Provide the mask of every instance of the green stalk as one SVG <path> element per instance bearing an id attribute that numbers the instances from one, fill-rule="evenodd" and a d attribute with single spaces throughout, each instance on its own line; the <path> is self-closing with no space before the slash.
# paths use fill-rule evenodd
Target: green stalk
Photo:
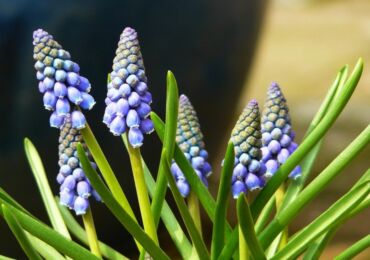
<path id="1" fill-rule="evenodd" d="M 88 240 L 91 252 L 95 255 L 100 258 L 102 257 L 100 252 L 97 235 L 96 231 L 92 214 L 91 208 L 89 207 L 86 213 L 82 217 Z"/>
<path id="2" fill-rule="evenodd" d="M 283 182 L 275 194 L 276 200 L 276 204 L 277 214 L 281 211 L 282 207 L 282 205 L 285 193 L 285 185 Z M 279 250 L 281 249 L 287 244 L 289 235 L 288 230 L 288 226 L 286 226 L 283 230 L 281 234 L 280 240 L 278 244 L 278 248 Z"/>
<path id="3" fill-rule="evenodd" d="M 369 234 L 348 248 L 336 257 L 335 256 L 335 260 L 341 260 L 352 259 L 357 255 L 370 247 L 370 234 Z"/>
<path id="4" fill-rule="evenodd" d="M 335 105 L 330 106 L 325 116 L 306 138 L 293 154 L 289 158 L 279 169 L 256 198 L 251 206 L 251 211 L 253 217 L 255 220 L 269 199 L 286 179 L 293 169 L 322 138 L 333 124 L 346 105 L 356 87 L 362 73 L 363 67 L 363 60 L 360 58 L 357 63 L 353 72 L 343 88 L 341 96 L 335 101 Z"/>
<path id="5" fill-rule="evenodd" d="M 239 234 L 239 259 L 241 260 L 245 260 L 249 259 L 249 256 L 247 243 L 242 232 L 240 224 L 238 224 Z"/>
<path id="6" fill-rule="evenodd" d="M 25 231 L 25 233 L 27 237 L 31 243 L 32 247 L 45 259 L 60 260 L 65 260 L 66 258 L 62 255 L 54 248 L 49 245 L 43 241 L 34 236 L 33 236 L 29 233 Z M 1 256 L 0 259 L 2 260 Z"/>
<path id="7" fill-rule="evenodd" d="M 132 147 L 130 143 L 128 143 L 128 151 L 131 163 L 132 170 L 138 199 L 141 214 L 143 223 L 144 229 L 157 245 L 159 244 L 153 217 L 152 214 L 148 193 L 145 182 L 141 157 L 140 149 Z"/>
<path id="8" fill-rule="evenodd" d="M 266 225 L 269 219 L 269 218 L 275 207 L 276 200 L 274 195 L 268 202 L 262 211 L 257 220 L 255 225 L 255 229 L 257 234 L 260 234 Z"/>
<path id="9" fill-rule="evenodd" d="M 263 248 L 266 248 L 282 230 L 286 226 L 295 218 L 302 209 L 305 206 L 316 197 L 317 197 L 322 190 L 338 175 L 339 175 L 344 168 L 367 146 L 370 141 L 370 124 L 344 151 L 340 154 L 301 192 L 293 202 L 277 215 L 274 219 L 260 235 L 259 238 L 262 244 Z"/>
<path id="10" fill-rule="evenodd" d="M 199 202 L 194 192 L 190 192 L 187 203 L 188 205 L 188 209 L 198 231 L 201 237 L 202 237 L 202 228 L 200 211 L 199 206 Z"/>

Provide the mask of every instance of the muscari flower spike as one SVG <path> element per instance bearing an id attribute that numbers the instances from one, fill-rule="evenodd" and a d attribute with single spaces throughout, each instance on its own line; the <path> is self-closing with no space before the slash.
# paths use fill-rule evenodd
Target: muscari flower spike
<path id="1" fill-rule="evenodd" d="M 203 139 L 203 134 L 201 133 L 200 126 L 195 110 L 189 100 L 185 95 L 181 95 L 179 99 L 178 124 L 177 123 L 176 141 L 182 151 L 191 164 L 198 176 L 205 185 L 208 186 L 207 178 L 211 175 L 212 171 L 210 164 L 207 162 L 208 156 Z M 173 160 L 171 167 L 171 171 L 175 179 L 178 188 L 183 197 L 187 197 L 190 192 L 190 187 L 183 173 L 177 164 Z"/>
<path id="2" fill-rule="evenodd" d="M 271 178 L 277 170 L 288 158 L 296 149 L 298 145 L 294 141 L 295 134 L 292 130 L 288 106 L 281 90 L 277 83 L 273 82 L 270 86 L 267 93 L 267 99 L 265 103 L 262 118 L 262 160 L 265 164 L 267 169 L 266 168 L 265 178 Z M 290 173 L 289 177 L 293 179 L 299 178 L 301 174 L 301 166 L 298 166 Z"/>
<path id="3" fill-rule="evenodd" d="M 262 142 L 261 141 L 260 118 L 259 110 L 257 101 L 253 99 L 247 105 L 240 116 L 232 132 L 231 139 L 234 145 L 235 155 L 235 164 L 232 176 L 232 189 L 233 197 L 237 198 L 241 192 L 245 193 L 249 190 L 250 191 L 261 189 L 265 183 L 263 176 L 266 170 L 264 163 L 260 160 L 262 156 L 261 151 Z"/>
<path id="4" fill-rule="evenodd" d="M 41 29 L 39 29 L 33 32 L 33 38 L 34 52 L 33 57 L 35 61 L 36 76 L 39 82 L 39 90 L 43 95 L 43 99 L 44 107 L 48 110 L 53 111 L 50 117 L 50 127 L 61 128 L 67 115 L 71 113 L 71 123 L 73 128 L 80 129 L 86 127 L 86 120 L 83 114 L 74 106 L 78 106 L 83 109 L 90 110 L 94 106 L 95 102 L 94 98 L 89 94 L 91 87 L 88 79 L 79 74 L 80 68 L 78 64 L 72 61 L 70 53 L 62 48 L 58 42 L 54 40 L 52 35 Z"/>
<path id="5" fill-rule="evenodd" d="M 113 64 L 113 70 L 110 75 L 111 79 L 107 87 L 107 97 L 105 101 L 107 106 L 104 114 L 103 121 L 109 128 L 112 133 L 117 136 L 122 134 L 128 131 L 128 139 L 131 145 L 135 148 L 139 147 L 143 144 L 144 134 L 149 134 L 154 130 L 153 123 L 148 117 L 151 110 L 150 105 L 152 101 L 151 93 L 148 91 L 147 80 L 143 61 L 138 40 L 137 33 L 134 29 L 127 27 L 121 34 Z"/>
<path id="6" fill-rule="evenodd" d="M 70 115 L 65 116 L 65 122 L 60 132 L 59 143 L 59 163 L 60 169 L 56 179 L 60 186 L 60 204 L 74 210 L 77 216 L 85 214 L 89 206 L 89 199 L 92 195 L 97 201 L 101 201 L 99 194 L 94 190 L 84 173 L 77 155 L 77 144 L 80 142 L 84 148 L 92 166 L 96 169 L 96 164 L 92 161 L 92 157 L 86 145 L 83 141 L 82 136 L 78 130 L 72 127 L 72 120 Z"/>

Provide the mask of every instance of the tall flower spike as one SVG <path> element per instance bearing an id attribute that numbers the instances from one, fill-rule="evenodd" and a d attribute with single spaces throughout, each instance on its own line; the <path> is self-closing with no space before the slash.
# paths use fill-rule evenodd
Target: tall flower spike
<path id="1" fill-rule="evenodd" d="M 66 115 L 65 122 L 61 130 L 59 140 L 59 163 L 60 169 L 56 179 L 60 186 L 60 204 L 61 204 L 75 211 L 76 215 L 81 215 L 85 214 L 89 206 L 89 197 L 92 195 L 97 201 L 101 201 L 100 197 L 90 184 L 89 180 L 87 179 L 81 166 L 77 154 L 77 145 L 79 141 L 82 144 L 91 162 L 92 166 L 96 169 L 96 164 L 92 161 L 92 157 L 86 145 L 83 141 L 82 136 L 78 130 L 72 127 L 72 120 L 70 115 Z"/>
<path id="2" fill-rule="evenodd" d="M 277 83 L 273 82 L 270 86 L 267 93 L 267 99 L 264 108 L 262 118 L 262 155 L 263 153 L 262 159 L 265 164 L 267 169 L 265 175 L 266 178 L 270 178 L 296 149 L 298 145 L 294 141 L 295 134 L 292 130 L 288 106 L 281 90 Z M 301 175 L 301 169 L 299 165 L 290 173 L 289 177 L 295 179 Z"/>
<path id="3" fill-rule="evenodd" d="M 50 117 L 50 124 L 52 127 L 61 128 L 64 122 L 66 115 L 72 113 L 71 123 L 73 128 L 80 129 L 84 128 L 86 124 L 86 120 L 83 114 L 77 109 L 74 108 L 77 106 L 89 110 L 94 106 L 95 102 L 93 97 L 89 93 L 91 87 L 88 79 L 79 74 L 80 69 L 79 65 L 71 60 L 71 56 L 68 51 L 65 51 L 59 43 L 55 41 L 51 35 L 42 29 L 39 29 L 33 32 L 33 38 L 34 52 L 33 57 L 35 61 L 36 76 L 39 81 L 39 90 L 43 95 L 44 106 L 48 110 L 54 111 Z"/>
<path id="4" fill-rule="evenodd" d="M 258 105 L 257 101 L 253 99 L 249 102 L 240 116 L 232 132 L 231 139 L 234 145 L 235 153 L 235 164 L 232 177 L 232 189 L 233 197 L 237 198 L 241 192 L 247 193 L 247 189 L 251 191 L 261 189 L 264 185 L 264 180 L 263 175 L 265 172 L 266 168 L 261 159 L 262 155 L 261 150 L 262 143 L 261 142 L 260 117 Z"/>
<path id="5" fill-rule="evenodd" d="M 177 126 L 176 141 L 182 151 L 193 167 L 198 176 L 207 187 L 208 185 L 207 179 L 212 172 L 211 165 L 207 162 L 208 154 L 205 149 L 205 145 L 203 141 L 203 134 L 201 133 L 200 126 L 195 110 L 189 100 L 185 95 L 181 95 L 179 101 L 178 122 Z M 171 171 L 175 179 L 178 188 L 183 197 L 187 197 L 190 192 L 190 187 L 183 173 L 176 163 L 174 161 L 171 166 Z"/>
<path id="6" fill-rule="evenodd" d="M 127 131 L 130 144 L 135 148 L 139 147 L 143 144 L 144 134 L 149 134 L 154 130 L 153 123 L 148 117 L 151 110 L 151 106 L 152 98 L 147 85 L 147 78 L 145 74 L 145 70 L 138 39 L 136 31 L 128 26 L 121 34 L 113 64 L 113 70 L 110 75 L 111 79 L 107 87 L 106 109 L 104 114 L 103 121 L 110 129 L 113 135 L 121 135 Z"/>

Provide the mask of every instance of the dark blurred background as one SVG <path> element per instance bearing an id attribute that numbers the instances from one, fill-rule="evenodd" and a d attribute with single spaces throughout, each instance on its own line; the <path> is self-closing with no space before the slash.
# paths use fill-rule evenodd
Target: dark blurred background
<path id="1" fill-rule="evenodd" d="M 98 102 L 93 111 L 85 113 L 101 145 L 113 167 L 137 213 L 137 204 L 130 172 L 128 158 L 120 139 L 113 137 L 101 122 L 106 92 L 106 75 L 110 71 L 119 35 L 125 26 L 131 26 L 138 31 L 151 91 L 153 95 L 153 109 L 162 116 L 164 111 L 166 70 L 171 69 L 176 76 L 181 92 L 189 96 L 198 113 L 213 166 L 216 170 L 212 178 L 210 188 L 214 192 L 217 186 L 218 170 L 230 131 L 238 115 L 249 99 L 256 98 L 263 105 L 266 88 L 272 80 L 280 83 L 287 98 L 298 143 L 302 140 L 305 130 L 317 109 L 338 69 L 345 64 L 353 65 L 358 57 L 362 56 L 365 61 L 364 73 L 353 98 L 325 139 L 323 149 L 313 170 L 315 176 L 332 161 L 368 123 L 370 118 L 370 69 L 366 66 L 370 61 L 370 0 L 245 0 L 223 1 L 219 0 L 157 1 L 42 1 L 0 0 L 0 109 L 2 120 L 0 131 L 0 186 L 4 188 L 34 214 L 47 221 L 37 188 L 25 159 L 22 146 L 24 136 L 31 138 L 41 154 L 54 192 L 58 190 L 55 180 L 57 170 L 57 146 L 58 130 L 49 128 L 48 122 L 49 112 L 43 109 L 41 96 L 38 92 L 32 57 L 32 31 L 38 28 L 46 29 L 64 47 L 81 66 L 81 74 L 89 78 L 93 86 L 92 93 Z M 312 203 L 302 212 L 291 226 L 292 233 L 311 221 L 345 193 L 348 189 L 369 166 L 369 147 Z M 99 238 L 128 255 L 136 254 L 134 246 L 127 242 L 130 237 L 102 205 L 93 205 Z M 370 232 L 368 221 L 370 211 L 368 210 L 342 227 L 321 259 L 331 259 L 343 249 Z M 4 222 L 0 218 L 0 253 L 20 259 L 25 258 Z M 143 153 L 152 171 L 156 172 L 160 144 L 153 133 L 143 146 Z M 164 232 L 161 238 L 163 246 L 169 248 L 173 245 Z M 369 250 L 355 259 L 370 259 Z M 205 222 L 204 231 L 209 234 L 209 226 Z"/>
<path id="2" fill-rule="evenodd" d="M 82 75 L 86 76 L 92 84 L 92 94 L 98 102 L 93 111 L 85 113 L 93 130 L 115 171 L 136 211 L 137 205 L 127 156 L 120 139 L 112 136 L 101 122 L 105 105 L 107 75 L 110 71 L 120 33 L 127 26 L 135 28 L 138 32 L 150 87 L 153 95 L 153 109 L 163 116 L 165 101 L 165 78 L 167 70 L 172 70 L 177 78 L 181 93 L 187 94 L 197 109 L 208 148 L 212 158 L 218 148 L 220 137 L 228 130 L 224 127 L 232 121 L 230 114 L 234 108 L 252 59 L 264 10 L 265 1 L 252 0 L 220 1 L 202 0 L 172 1 L 168 0 L 150 1 L 25 1 L 20 0 L 8 1 L 0 1 L 0 109 L 2 120 L 0 132 L 0 186 L 5 189 L 34 214 L 47 221 L 37 188 L 25 159 L 23 148 L 23 138 L 27 136 L 33 141 L 42 156 L 53 191 L 58 190 L 54 177 L 58 171 L 57 160 L 57 149 L 58 131 L 48 126 L 49 112 L 43 109 L 42 96 L 38 93 L 32 56 L 32 31 L 38 28 L 42 28 L 50 33 L 72 55 L 72 59 L 80 65 Z M 125 245 L 125 253 L 130 255 L 134 246 L 126 241 L 132 239 L 108 213 L 102 205 L 94 206 L 99 210 L 94 210 L 99 237 L 117 249 Z M 0 253 L 18 258 L 24 258 L 4 222 L 0 220 Z M 142 151 L 152 170 L 156 172 L 160 144 L 154 134 L 147 138 Z"/>

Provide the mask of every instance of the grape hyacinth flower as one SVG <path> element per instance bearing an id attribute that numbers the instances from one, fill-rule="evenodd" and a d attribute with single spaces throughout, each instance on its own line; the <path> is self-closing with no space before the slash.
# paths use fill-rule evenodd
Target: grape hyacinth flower
<path id="1" fill-rule="evenodd" d="M 97 201 L 101 201 L 99 194 L 94 190 L 84 173 L 77 155 L 77 144 L 80 142 L 84 148 L 88 157 L 91 161 L 92 166 L 96 169 L 96 164 L 92 161 L 92 157 L 86 145 L 83 141 L 82 136 L 78 130 L 72 127 L 72 119 L 70 115 L 65 116 L 65 122 L 60 132 L 59 143 L 59 163 L 60 169 L 56 179 L 60 186 L 60 204 L 74 210 L 77 216 L 85 214 L 89 206 L 89 197 L 92 195 Z"/>
<path id="2" fill-rule="evenodd" d="M 210 164 L 207 162 L 208 156 L 203 139 L 203 134 L 201 133 L 199 121 L 192 105 L 189 100 L 185 95 L 181 95 L 179 99 L 178 124 L 177 125 L 176 141 L 182 151 L 193 167 L 198 176 L 207 187 L 208 185 L 207 178 L 211 175 L 212 171 Z M 171 171 L 175 179 L 178 189 L 183 197 L 187 197 L 190 192 L 190 187 L 183 173 L 177 164 L 173 161 L 171 167 Z"/>
<path id="3" fill-rule="evenodd" d="M 86 127 L 86 119 L 79 109 L 75 108 L 78 106 L 83 109 L 90 110 L 94 106 L 95 102 L 94 98 L 89 94 L 91 87 L 88 79 L 79 74 L 80 68 L 78 64 L 72 61 L 70 53 L 62 48 L 58 42 L 54 40 L 52 35 L 40 28 L 33 33 L 33 38 L 34 52 L 33 57 L 35 61 L 36 76 L 39 82 L 39 90 L 43 95 L 44 108 L 53 112 L 50 117 L 50 127 L 62 128 L 66 115 L 71 114 L 71 123 L 73 128 L 80 129 Z"/>
<path id="4" fill-rule="evenodd" d="M 239 118 L 232 132 L 231 139 L 234 145 L 235 155 L 235 164 L 232 176 L 232 192 L 235 199 L 239 196 L 240 193 L 247 193 L 247 189 L 251 191 L 261 189 L 264 185 L 264 180 L 263 175 L 265 172 L 266 168 L 264 164 L 261 160 L 262 155 L 261 151 L 262 141 L 261 143 L 260 117 L 258 105 L 257 101 L 253 99 L 247 104 Z"/>
<path id="5" fill-rule="evenodd" d="M 265 164 L 267 169 L 265 175 L 266 178 L 270 178 L 296 149 L 298 145 L 294 141 L 295 134 L 292 130 L 288 107 L 284 96 L 278 84 L 274 82 L 269 88 L 267 94 L 267 99 L 265 103 L 262 118 L 262 160 Z M 290 173 L 289 177 L 295 179 L 299 178 L 301 174 L 301 167 L 298 166 Z"/>
<path id="6" fill-rule="evenodd" d="M 147 80 L 143 61 L 138 40 L 137 33 L 134 29 L 128 27 L 123 30 L 120 38 L 113 63 L 113 70 L 110 75 L 111 79 L 107 87 L 107 97 L 105 101 L 107 106 L 104 114 L 103 121 L 109 128 L 112 133 L 117 136 L 122 134 L 128 131 L 128 138 L 129 142 L 134 148 L 138 148 L 143 144 L 144 134 L 150 134 L 154 129 L 153 124 L 148 116 L 151 110 L 150 105 L 152 101 L 151 93 L 148 91 Z"/>

